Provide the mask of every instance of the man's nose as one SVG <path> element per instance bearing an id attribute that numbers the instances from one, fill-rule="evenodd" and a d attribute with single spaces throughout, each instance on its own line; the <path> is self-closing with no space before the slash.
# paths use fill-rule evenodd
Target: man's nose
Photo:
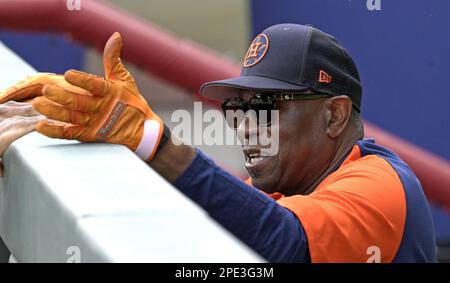
<path id="1" fill-rule="evenodd" d="M 244 119 L 239 123 L 237 130 L 237 134 L 239 139 L 242 144 L 246 144 L 246 141 L 253 137 L 256 137 L 258 133 L 257 116 L 255 111 L 254 110 L 250 110 L 245 113 Z"/>

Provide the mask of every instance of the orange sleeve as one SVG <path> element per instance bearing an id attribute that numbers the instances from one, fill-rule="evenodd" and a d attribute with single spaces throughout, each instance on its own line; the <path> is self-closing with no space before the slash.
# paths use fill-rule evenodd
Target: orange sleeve
<path id="1" fill-rule="evenodd" d="M 381 262 L 391 262 L 394 258 L 401 243 L 406 217 L 406 200 L 402 184 L 397 174 L 387 161 L 375 155 L 370 155 L 348 164 L 343 164 L 340 169 L 326 178 L 313 193 L 307 196 L 296 195 L 278 200 L 280 204 L 295 213 L 299 219 L 307 235 L 310 254 L 312 262 L 366 262 L 372 255 L 370 248 L 374 246 L 379 249 Z"/>

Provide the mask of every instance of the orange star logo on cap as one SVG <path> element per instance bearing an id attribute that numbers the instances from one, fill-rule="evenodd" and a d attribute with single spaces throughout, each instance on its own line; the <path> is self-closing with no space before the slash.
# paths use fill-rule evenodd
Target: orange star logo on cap
<path id="1" fill-rule="evenodd" d="M 244 67 L 249 67 L 254 65 L 258 63 L 265 55 L 268 49 L 269 44 L 269 40 L 267 36 L 264 34 L 259 34 L 259 35 L 255 37 L 255 38 L 251 44 L 246 54 L 243 64 Z"/>

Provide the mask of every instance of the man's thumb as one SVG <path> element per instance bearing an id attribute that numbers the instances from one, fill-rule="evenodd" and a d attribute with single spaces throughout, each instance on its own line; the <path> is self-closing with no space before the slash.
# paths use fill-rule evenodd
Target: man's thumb
<path id="1" fill-rule="evenodd" d="M 120 33 L 116 32 L 109 38 L 106 44 L 104 49 L 103 58 L 105 77 L 108 80 L 117 80 L 126 81 L 133 80 L 131 76 L 122 63 L 120 57 L 121 50 L 123 45 L 123 41 Z"/>

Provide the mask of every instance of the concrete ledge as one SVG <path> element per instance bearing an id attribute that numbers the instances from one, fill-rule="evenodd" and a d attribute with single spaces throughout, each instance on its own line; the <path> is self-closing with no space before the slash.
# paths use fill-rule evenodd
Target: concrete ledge
<path id="1" fill-rule="evenodd" d="M 125 147 L 106 144 L 83 144 L 71 141 L 49 139 L 37 133 L 32 133 L 13 143 L 4 156 L 5 174 L 3 187 L 0 192 L 0 234 L 9 249 L 19 262 L 65 262 L 71 259 L 74 249 L 81 262 L 257 262 L 262 260 L 216 223 L 200 208 L 179 192 Z"/>

